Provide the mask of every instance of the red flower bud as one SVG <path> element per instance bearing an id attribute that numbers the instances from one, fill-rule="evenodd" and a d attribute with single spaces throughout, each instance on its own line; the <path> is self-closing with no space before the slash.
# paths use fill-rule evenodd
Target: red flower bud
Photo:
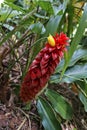
<path id="1" fill-rule="evenodd" d="M 55 70 L 55 69 L 60 61 L 60 60 L 63 56 L 63 52 L 66 50 L 66 46 L 68 45 L 67 39 L 68 41 L 69 39 L 64 33 L 60 33 L 60 35 L 58 34 L 54 35 L 56 36 L 51 36 L 51 34 L 48 38 L 48 41 L 45 46 L 38 54 L 30 66 L 28 71 L 24 79 L 23 80 L 20 92 L 21 99 L 25 102 L 29 101 L 35 98 L 35 97 L 44 87 L 48 81 L 52 73 L 53 74 Z"/>

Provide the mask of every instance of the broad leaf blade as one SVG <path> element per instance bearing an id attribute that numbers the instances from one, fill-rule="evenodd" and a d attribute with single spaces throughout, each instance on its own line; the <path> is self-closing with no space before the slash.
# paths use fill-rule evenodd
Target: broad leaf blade
<path id="1" fill-rule="evenodd" d="M 43 9 L 47 11 L 48 13 L 53 14 L 53 9 L 50 1 L 42 1 L 40 0 L 36 2 L 37 4 L 38 5 Z"/>
<path id="2" fill-rule="evenodd" d="M 80 60 L 86 59 L 87 55 L 87 49 L 79 48 L 81 49 L 77 49 L 74 53 L 72 57 L 68 66 L 70 67 L 76 64 L 76 62 L 78 62 Z M 57 67 L 55 71 L 55 73 L 57 73 L 61 71 L 64 65 L 64 59 L 62 60 L 61 61 Z"/>
<path id="3" fill-rule="evenodd" d="M 57 29 L 62 18 L 62 15 L 57 15 L 52 17 L 51 17 L 48 23 L 47 22 L 46 30 L 47 30 L 45 35 L 47 35 L 45 36 L 49 35 L 49 33 L 53 35 L 53 34 L 57 32 Z"/>
<path id="4" fill-rule="evenodd" d="M 77 30 L 76 34 L 71 44 L 71 47 L 69 53 L 69 58 L 71 58 L 73 54 L 76 49 L 77 45 L 79 44 L 82 37 L 85 29 L 87 26 L 87 3 L 85 6 L 83 15 L 80 21 L 79 26 Z M 84 23 L 84 24 L 83 25 L 83 23 Z"/>
<path id="5" fill-rule="evenodd" d="M 40 22 L 38 21 L 37 23 L 33 24 L 30 25 L 29 29 L 30 29 L 34 32 L 38 34 L 44 34 L 45 33 L 45 29 L 44 25 Z"/>
<path id="6" fill-rule="evenodd" d="M 83 63 L 85 64 L 78 64 L 66 70 L 66 71 L 61 81 L 62 82 L 71 83 L 75 81 L 80 80 L 83 78 L 83 79 L 86 78 L 87 78 L 87 63 Z M 53 83 L 59 83 L 60 81 L 60 74 L 53 74 L 55 75 L 51 76 L 50 82 Z"/>
<path id="7" fill-rule="evenodd" d="M 79 48 L 81 49 L 77 49 L 74 53 L 70 61 L 69 66 L 73 66 L 76 62 L 86 57 L 87 57 L 87 49 Z"/>
<path id="8" fill-rule="evenodd" d="M 5 2 L 5 4 L 6 4 L 14 10 L 21 11 L 19 12 L 25 13 L 25 10 L 21 7 L 12 3 L 13 2 Z"/>
<path id="9" fill-rule="evenodd" d="M 62 14 L 59 15 L 59 14 L 55 16 L 52 16 L 48 22 L 46 26 L 46 31 L 45 36 L 49 35 L 49 33 L 53 35 L 55 33 L 56 33 L 62 18 L 64 14 L 67 7 L 68 1 L 69 3 L 69 0 L 65 0 L 63 3 L 62 5 L 61 3 L 61 7 L 60 11 L 62 11 Z M 62 9 L 62 7 L 63 7 L 63 8 Z"/>
<path id="10" fill-rule="evenodd" d="M 54 112 L 48 102 L 40 97 L 38 99 L 37 105 L 38 113 L 40 114 L 42 121 L 43 127 L 44 125 L 45 130 L 62 130 L 60 125 L 56 117 L 55 116 Z"/>
<path id="11" fill-rule="evenodd" d="M 80 91 L 79 96 L 79 97 L 84 106 L 85 112 L 87 112 L 87 99 Z"/>
<path id="12" fill-rule="evenodd" d="M 73 54 L 76 49 L 77 45 L 79 44 L 82 37 L 85 29 L 87 26 L 87 2 L 85 5 L 84 12 L 81 19 L 79 23 L 79 25 L 77 29 L 77 31 L 73 40 L 71 44 L 70 51 L 69 49 L 68 61 L 65 60 L 65 64 L 62 72 L 61 77 L 62 78 L 67 67 Z M 84 23 L 84 24 L 83 25 L 83 23 Z"/>
<path id="13" fill-rule="evenodd" d="M 72 113 L 73 115 L 72 109 L 70 105 L 65 99 L 65 98 L 58 93 L 53 90 L 47 89 L 47 91 L 45 93 L 48 98 L 52 104 L 54 109 L 55 109 L 55 111 L 59 113 L 62 118 L 67 119 L 71 119 L 72 117 Z"/>

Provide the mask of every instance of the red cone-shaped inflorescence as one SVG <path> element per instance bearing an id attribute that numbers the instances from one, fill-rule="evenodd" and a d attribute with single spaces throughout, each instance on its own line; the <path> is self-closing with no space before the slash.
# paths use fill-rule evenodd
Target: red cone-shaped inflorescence
<path id="1" fill-rule="evenodd" d="M 48 40 L 48 41 L 45 45 L 45 46 L 38 54 L 30 66 L 28 71 L 22 83 L 21 89 L 20 92 L 21 99 L 25 102 L 27 102 L 35 98 L 35 97 L 45 86 L 51 75 L 52 74 L 54 73 L 56 67 L 60 61 L 60 60 L 63 56 L 63 53 L 66 49 L 67 44 L 68 46 L 67 40 L 69 39 L 64 33 L 60 33 L 60 34 L 61 35 L 57 34 L 54 36 L 52 38 L 52 36 L 47 37 L 49 38 Z M 49 40 L 51 43 L 51 38 L 53 42 L 54 39 L 54 43 L 49 44 Z M 49 37 L 51 37 L 50 39 Z"/>

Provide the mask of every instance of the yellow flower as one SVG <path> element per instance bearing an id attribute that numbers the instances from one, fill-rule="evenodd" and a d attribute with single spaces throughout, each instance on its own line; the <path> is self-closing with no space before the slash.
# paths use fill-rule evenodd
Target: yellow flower
<path id="1" fill-rule="evenodd" d="M 50 36 L 46 39 L 48 39 L 48 43 L 52 46 L 54 47 L 55 45 L 55 41 L 52 35 L 48 35 Z"/>

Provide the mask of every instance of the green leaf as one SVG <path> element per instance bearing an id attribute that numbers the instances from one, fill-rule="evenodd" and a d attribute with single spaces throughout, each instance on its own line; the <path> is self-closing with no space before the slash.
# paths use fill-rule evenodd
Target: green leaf
<path id="1" fill-rule="evenodd" d="M 80 21 L 79 26 L 77 29 L 77 30 L 76 34 L 71 44 L 71 47 L 69 53 L 69 58 L 71 58 L 73 54 L 76 49 L 77 45 L 79 44 L 82 37 L 85 29 L 87 26 L 87 16 L 86 18 L 87 14 L 87 3 L 84 8 L 84 12 Z M 83 23 L 84 23 L 84 24 L 83 25 Z"/>
<path id="2" fill-rule="evenodd" d="M 87 94 L 87 82 L 85 78 L 84 81 L 78 81 L 76 82 L 84 92 L 86 96 Z"/>
<path id="3" fill-rule="evenodd" d="M 37 5 L 38 5 L 43 9 L 47 11 L 49 14 L 53 14 L 53 9 L 50 1 L 43 1 L 39 0 L 37 3 L 36 1 Z"/>
<path id="4" fill-rule="evenodd" d="M 61 71 L 64 65 L 64 59 L 62 59 L 58 65 L 55 71 L 55 74 Z"/>
<path id="5" fill-rule="evenodd" d="M 21 7 L 12 3 L 13 2 L 3 2 L 6 4 L 14 10 L 21 11 L 19 12 L 25 13 L 25 10 Z"/>
<path id="6" fill-rule="evenodd" d="M 57 83 L 62 82 L 71 83 L 75 81 L 80 80 L 83 78 L 87 78 L 87 63 L 83 63 L 85 64 L 78 64 L 70 68 L 68 68 L 64 74 L 64 75 L 61 81 L 60 80 L 60 74 L 55 74 L 52 76 L 51 77 L 50 82 L 53 83 Z"/>
<path id="7" fill-rule="evenodd" d="M 16 17 L 22 14 L 20 13 L 22 12 L 19 12 L 15 10 L 7 9 L 8 10 L 3 9 L 5 10 L 1 10 L 0 13 L 0 22 L 4 22 L 6 19 Z"/>
<path id="8" fill-rule="evenodd" d="M 3 27 L 11 31 L 15 28 L 14 27 L 8 24 L 3 24 Z"/>
<path id="9" fill-rule="evenodd" d="M 79 96 L 79 97 L 84 106 L 85 112 L 87 112 L 87 99 L 80 91 Z"/>
<path id="10" fill-rule="evenodd" d="M 45 100 L 43 98 L 39 97 L 38 100 L 37 105 L 38 113 L 40 114 L 42 121 L 43 127 L 44 125 L 45 130 L 62 130 L 60 125 L 56 117 L 52 108 L 49 103 Z"/>
<path id="11" fill-rule="evenodd" d="M 65 61 L 65 64 L 63 70 L 61 74 L 61 78 L 62 78 L 67 67 L 73 54 L 76 49 L 77 45 L 79 44 L 82 37 L 85 29 L 87 26 L 87 2 L 85 5 L 83 14 L 81 19 L 79 23 L 79 27 L 78 25 L 77 31 L 73 40 L 71 44 L 70 51 L 69 49 L 68 61 Z"/>
<path id="12" fill-rule="evenodd" d="M 73 128 L 73 130 L 78 130 L 75 128 Z"/>
<path id="13" fill-rule="evenodd" d="M 87 49 L 79 48 L 81 49 L 77 49 L 74 53 L 72 57 L 68 66 L 69 67 L 70 67 L 76 64 L 77 61 L 78 63 L 78 61 L 86 58 L 87 56 Z M 64 65 L 64 59 L 62 60 L 61 61 L 57 67 L 55 71 L 55 73 L 57 73 L 61 71 Z"/>
<path id="14" fill-rule="evenodd" d="M 36 9 L 31 12 L 28 12 L 30 13 L 25 16 L 27 17 L 24 17 L 16 27 L 11 31 L 7 34 L 6 34 L 2 40 L 1 42 L 0 40 L 0 45 L 1 45 L 7 40 L 14 34 L 15 34 L 15 32 L 19 31 L 24 27 L 25 23 L 30 24 L 29 22 L 30 18 L 30 17 L 35 10 L 36 12 Z"/>
<path id="15" fill-rule="evenodd" d="M 45 33 L 46 36 L 50 34 L 49 33 L 52 35 L 57 32 L 57 29 L 62 18 L 62 15 L 55 15 L 57 16 L 52 16 L 46 26 L 46 35 Z"/>
<path id="16" fill-rule="evenodd" d="M 34 32 L 38 34 L 44 34 L 46 30 L 45 29 L 44 25 L 40 22 L 33 24 L 28 28 L 30 29 Z"/>
<path id="17" fill-rule="evenodd" d="M 15 28 L 11 31 L 5 36 L 4 37 L 0 43 L 1 46 L 7 39 L 9 39 L 12 35 L 13 34 L 17 31 L 21 29 L 21 28 L 20 24 L 19 26 Z"/>
<path id="18" fill-rule="evenodd" d="M 48 98 L 51 103 L 52 103 L 52 105 L 56 112 L 58 112 L 62 118 L 67 119 L 71 119 L 72 117 L 72 113 L 73 115 L 72 109 L 70 105 L 65 99 L 65 98 L 58 93 L 53 90 L 49 89 L 47 89 L 45 93 L 45 94 Z"/>
<path id="19" fill-rule="evenodd" d="M 55 15 L 59 14 L 63 14 L 63 10 L 64 6 L 62 3 L 59 7 L 58 4 L 56 7 L 54 4 L 53 8 L 54 12 Z"/>
<path id="20" fill-rule="evenodd" d="M 13 2 L 17 0 L 15 0 L 4 0 L 7 2 Z"/>
<path id="21" fill-rule="evenodd" d="M 69 1 L 70 0 L 67 0 L 63 2 L 63 5 L 61 3 L 61 10 L 59 11 L 62 11 L 62 14 L 59 14 L 55 16 L 52 16 L 48 22 L 46 26 L 46 32 L 45 36 L 49 35 L 49 33 L 53 35 L 54 34 L 56 33 L 62 18 L 64 14 L 67 7 L 67 5 Z M 63 7 L 63 10 L 62 8 Z"/>
<path id="22" fill-rule="evenodd" d="M 77 49 L 74 53 L 70 61 L 69 66 L 73 66 L 76 62 L 86 57 L 87 57 L 87 49 L 79 48 L 81 49 Z"/>
<path id="23" fill-rule="evenodd" d="M 46 18 L 48 21 L 49 17 L 44 15 L 42 15 L 38 14 L 40 13 L 36 13 L 33 15 L 37 17 L 45 20 Z"/>
<path id="24" fill-rule="evenodd" d="M 72 27 L 73 23 L 73 18 L 75 14 L 74 13 L 74 6 L 72 5 L 72 1 L 69 2 L 71 3 L 69 3 L 67 8 L 68 16 L 68 20 L 67 33 L 68 37 L 70 37 L 70 34 L 71 36 L 73 29 L 73 25 Z"/>

